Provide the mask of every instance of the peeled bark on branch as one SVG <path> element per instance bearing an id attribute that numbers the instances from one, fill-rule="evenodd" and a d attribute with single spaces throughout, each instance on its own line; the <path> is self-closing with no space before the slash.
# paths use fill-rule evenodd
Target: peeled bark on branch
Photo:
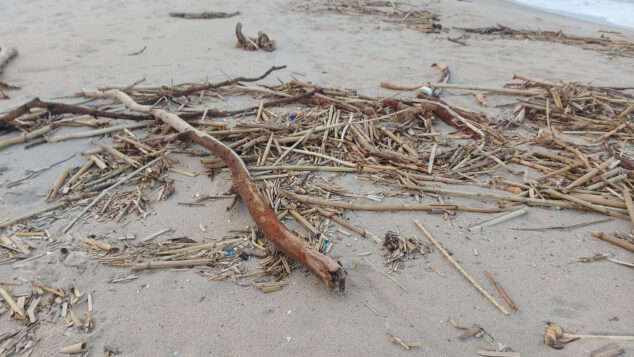
<path id="1" fill-rule="evenodd" d="M 260 194 L 243 161 L 234 151 L 215 138 L 193 127 L 175 114 L 159 109 L 137 103 L 124 93 L 118 90 L 111 90 L 107 91 L 83 91 L 86 96 L 94 98 L 109 98 L 119 100 L 131 111 L 149 114 L 161 120 L 176 130 L 180 132 L 179 139 L 192 141 L 206 148 L 226 163 L 232 173 L 234 182 L 231 191 L 240 195 L 248 209 L 251 216 L 267 238 L 277 245 L 276 246 L 308 269 L 331 288 L 336 288 L 340 291 L 345 290 L 345 281 L 346 275 L 342 267 L 332 259 L 322 254 L 302 239 L 293 234 L 276 216 L 265 200 Z"/>

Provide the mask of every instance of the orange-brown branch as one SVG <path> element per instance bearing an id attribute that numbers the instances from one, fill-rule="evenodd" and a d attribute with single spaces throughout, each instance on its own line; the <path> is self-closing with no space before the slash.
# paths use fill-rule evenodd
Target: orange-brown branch
<path id="1" fill-rule="evenodd" d="M 225 162 L 232 173 L 234 183 L 231 190 L 240 195 L 248 209 L 250 214 L 265 236 L 284 252 L 303 265 L 331 288 L 336 288 L 340 291 L 345 290 L 345 281 L 346 275 L 342 267 L 332 259 L 322 254 L 304 240 L 292 233 L 277 217 L 259 192 L 242 159 L 231 149 L 215 138 L 195 128 L 176 115 L 165 110 L 138 104 L 127 95 L 119 90 L 103 91 L 84 91 L 84 95 L 95 98 L 110 98 L 119 100 L 131 111 L 150 114 L 166 123 L 176 130 L 180 132 L 179 138 L 183 140 L 190 140 L 204 147 Z"/>

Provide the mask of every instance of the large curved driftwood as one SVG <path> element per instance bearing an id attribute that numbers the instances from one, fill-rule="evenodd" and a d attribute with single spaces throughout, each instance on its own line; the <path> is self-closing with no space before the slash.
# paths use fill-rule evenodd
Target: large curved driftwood
<path id="1" fill-rule="evenodd" d="M 165 110 L 137 103 L 127 95 L 120 90 L 96 91 L 85 91 L 84 94 L 89 97 L 102 99 L 106 98 L 117 99 L 125 105 L 131 111 L 150 114 L 166 123 L 176 130 L 180 132 L 179 139 L 192 141 L 206 148 L 226 163 L 232 173 L 234 183 L 231 190 L 241 196 L 245 203 L 251 216 L 267 238 L 276 244 L 278 248 L 295 259 L 308 269 L 331 288 L 336 288 L 340 291 L 344 291 L 346 274 L 341 266 L 330 258 L 322 254 L 302 239 L 293 234 L 276 216 L 259 192 L 244 163 L 236 153 L 218 140 L 207 134 L 193 127 L 176 115 Z"/>

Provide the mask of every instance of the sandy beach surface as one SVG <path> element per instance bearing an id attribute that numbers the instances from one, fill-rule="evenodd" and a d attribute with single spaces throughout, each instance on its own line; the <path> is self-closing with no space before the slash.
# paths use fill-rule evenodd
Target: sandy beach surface
<path id="1" fill-rule="evenodd" d="M 483 274 L 484 268 L 491 272 L 520 309 L 505 317 L 451 267 L 438 251 L 406 262 L 405 268 L 391 275 L 407 288 L 406 292 L 373 268 L 384 271 L 382 246 L 355 235 L 338 239 L 329 254 L 349 270 L 346 293 L 333 293 L 305 269 L 294 270 L 286 287 L 270 294 L 229 281 L 212 281 L 193 270 L 142 271 L 136 280 L 110 284 L 112 277 L 129 274 L 129 269 L 104 266 L 77 247 L 70 259 L 62 258 L 59 247 L 34 240 L 32 256 L 47 253 L 39 259 L 14 267 L 13 262 L 0 265 L 0 280 L 34 279 L 49 286 L 67 287 L 71 283 L 92 296 L 94 328 L 88 333 L 47 317 L 32 332 L 37 341 L 30 356 L 54 356 L 62 346 L 87 340 L 89 357 L 104 355 L 104 347 L 120 350 L 123 356 L 250 356 L 254 355 L 353 356 L 421 355 L 426 356 L 476 356 L 476 350 L 492 349 L 482 338 L 458 339 L 462 332 L 447 322 L 450 317 L 463 326 L 481 325 L 489 336 L 525 356 L 585 356 L 610 341 L 590 340 L 573 341 L 560 351 L 544 346 L 542 338 L 547 321 L 556 321 L 571 332 L 627 334 L 634 333 L 634 277 L 631 268 L 604 261 L 587 264 L 566 264 L 573 259 L 605 252 L 622 261 L 634 262 L 634 254 L 590 236 L 586 230 L 630 232 L 630 221 L 618 219 L 573 230 L 521 231 L 510 228 L 568 225 L 605 218 L 587 211 L 549 209 L 526 206 L 527 216 L 472 234 L 467 228 L 484 219 L 482 214 L 461 211 L 451 222 L 438 215 L 416 212 L 348 212 L 345 218 L 381 237 L 389 230 L 423 238 L 412 222 L 417 218 L 488 291 L 498 294 Z M 311 1 L 70 1 L 32 1 L 1 0 L 0 44 L 19 48 L 19 56 L 6 67 L 1 80 L 21 85 L 21 90 L 7 91 L 10 100 L 0 100 L 0 114 L 8 111 L 37 96 L 46 100 L 78 102 L 68 97 L 84 88 L 92 89 L 105 85 L 128 85 L 145 78 L 145 85 L 224 80 L 228 76 L 257 76 L 273 65 L 287 65 L 261 82 L 271 84 L 289 81 L 292 77 L 326 86 L 352 88 L 370 96 L 390 96 L 396 93 L 380 87 L 380 81 L 407 84 L 437 81 L 438 70 L 429 66 L 437 61 L 451 68 L 451 83 L 501 87 L 516 73 L 540 79 L 586 82 L 599 86 L 631 87 L 634 83 L 634 59 L 563 44 L 471 35 L 465 47 L 446 39 L 463 34 L 455 30 L 429 35 L 370 16 L 307 12 Z M 178 206 L 177 202 L 190 201 L 195 194 L 223 194 L 229 191 L 228 175 L 189 177 L 175 174 L 175 194 L 167 201 L 153 202 L 146 218 L 128 215 L 121 221 L 87 219 L 79 222 L 71 234 L 115 238 L 124 235 L 143 237 L 169 227 L 173 231 L 156 238 L 160 241 L 183 236 L 199 241 L 218 239 L 253 223 L 242 201 L 232 211 L 226 211 L 227 201 L 213 201 L 206 207 Z M 448 1 L 418 1 L 417 8 L 437 13 L 443 27 L 484 27 L 499 23 L 516 28 L 552 30 L 583 36 L 609 36 L 634 42 L 634 31 L 583 22 L 494 0 Z M 94 148 L 89 138 L 36 146 L 26 151 L 23 144 L 1 149 L 0 165 L 7 165 L 0 182 L 22 179 L 28 170 L 38 170 L 65 159 L 72 158 L 13 188 L 0 188 L 0 220 L 46 206 L 44 196 L 63 168 L 81 166 L 85 160 L 77 153 Z M 480 108 L 472 95 L 448 89 L 441 98 L 456 105 L 479 110 L 496 119 L 511 115 L 510 108 L 494 106 L 512 100 L 504 96 L 487 96 L 488 108 Z M 262 30 L 278 42 L 276 52 L 246 51 L 235 47 L 234 27 L 239 20 L 250 35 Z M 241 11 L 240 15 L 228 19 L 188 20 L 167 16 L 170 11 Z M 354 193 L 377 193 L 385 188 L 357 182 L 353 174 L 346 174 L 334 182 Z M 45 227 L 62 243 L 69 239 L 60 229 L 79 211 L 73 209 Z M 0 315 L 0 334 L 17 331 L 25 322 L 13 321 L 7 313 Z M 204 172 L 200 159 L 179 154 L 183 171 Z M 446 202 L 474 207 L 492 206 L 483 200 L 447 196 Z M 215 101 L 218 109 L 235 109 L 256 101 L 248 97 L 243 101 Z M 389 341 L 388 330 L 407 342 L 422 342 L 422 346 L 408 350 Z M 17 296 L 30 295 L 33 285 L 3 286 Z M 634 342 L 618 342 L 629 356 L 634 354 Z M 413 92 L 403 92 L 398 96 L 411 97 Z"/>

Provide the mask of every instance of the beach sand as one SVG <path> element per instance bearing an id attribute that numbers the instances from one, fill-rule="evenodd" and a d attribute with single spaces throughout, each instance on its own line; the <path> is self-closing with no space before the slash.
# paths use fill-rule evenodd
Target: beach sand
<path id="1" fill-rule="evenodd" d="M 466 228 L 491 216 L 461 211 L 450 223 L 439 215 L 411 212 L 349 212 L 346 216 L 351 222 L 380 236 L 392 230 L 424 239 L 412 222 L 417 218 L 488 291 L 498 296 L 481 271 L 491 271 L 520 309 L 505 317 L 458 274 L 437 251 L 406 263 L 405 268 L 393 276 L 408 289 L 405 291 L 377 272 L 358 253 L 371 252 L 367 259 L 382 270 L 383 252 L 372 240 L 353 236 L 337 241 L 329 255 L 349 268 L 347 289 L 344 295 L 331 292 L 312 275 L 297 269 L 284 289 L 268 294 L 227 281 L 215 282 L 197 274 L 195 269 L 183 271 L 143 271 L 135 281 L 113 284 L 108 282 L 113 276 L 129 274 L 129 270 L 103 266 L 77 249 L 71 258 L 60 262 L 60 247 L 49 249 L 50 254 L 14 270 L 10 264 L 0 265 L 0 281 L 20 277 L 64 288 L 70 283 L 94 296 L 94 329 L 89 333 L 66 327 L 64 321 L 41 321 L 34 334 L 39 339 L 32 356 L 55 355 L 61 346 L 87 340 L 90 355 L 101 356 L 106 345 L 121 350 L 123 356 L 379 355 L 473 356 L 476 350 L 490 348 L 483 339 L 458 340 L 461 332 L 447 322 L 449 316 L 463 326 L 481 325 L 495 340 L 526 356 L 582 356 L 608 342 L 597 340 L 574 341 L 559 352 L 544 345 L 541 338 L 547 321 L 555 321 L 571 331 L 632 333 L 634 281 L 631 268 L 604 261 L 590 264 L 567 264 L 571 259 L 605 252 L 620 260 L 634 261 L 634 255 L 588 235 L 585 228 L 566 231 L 516 231 L 511 227 L 537 227 L 574 224 L 603 217 L 589 212 L 526 207 L 527 216 L 474 234 Z M 5 0 L 0 3 L 0 43 L 18 48 L 21 54 L 7 66 L 1 80 L 22 85 L 22 90 L 6 92 L 12 99 L 0 101 L 0 114 L 36 97 L 61 101 L 81 89 L 116 84 L 127 85 L 143 78 L 147 84 L 217 81 L 233 76 L 257 76 L 273 65 L 288 65 L 262 82 L 274 84 L 296 78 L 326 86 L 353 88 L 366 95 L 385 96 L 396 94 L 378 86 L 381 81 L 408 84 L 435 81 L 439 71 L 429 66 L 437 61 L 451 68 L 453 83 L 501 87 L 516 73 L 542 79 L 587 82 L 604 86 L 632 86 L 634 82 L 634 59 L 613 57 L 577 46 L 471 35 L 466 47 L 446 40 L 462 33 L 425 34 L 372 17 L 306 13 L 307 1 L 69 1 L 33 1 Z M 222 194 L 229 190 L 227 176 L 189 178 L 175 175 L 175 193 L 168 201 L 151 202 L 151 214 L 141 220 L 132 214 L 119 223 L 88 218 L 72 231 L 79 236 L 91 234 L 113 238 L 129 233 L 141 238 L 165 228 L 174 229 L 156 240 L 186 236 L 199 241 L 222 238 L 229 230 L 254 225 L 243 203 L 227 213 L 225 201 L 212 202 L 208 207 L 178 207 L 177 202 L 190 200 L 196 194 Z M 439 14 L 442 27 L 484 27 L 500 23 L 517 28 L 561 30 L 568 34 L 599 37 L 602 29 L 622 32 L 607 35 L 634 41 L 634 31 L 582 22 L 494 0 L 452 1 L 423 1 L 420 8 Z M 22 144 L 1 150 L 0 164 L 9 165 L 0 180 L 13 180 L 93 147 L 88 138 L 25 149 Z M 0 219 L 45 206 L 44 195 L 64 167 L 80 166 L 84 160 L 78 155 L 17 187 L 0 190 Z M 239 20 L 250 35 L 261 29 L 278 42 L 276 52 L 247 52 L 235 47 L 234 26 Z M 441 98 L 456 105 L 477 109 L 496 119 L 511 115 L 509 108 L 495 108 L 512 97 L 488 96 L 489 108 L 478 107 L 473 96 L 449 89 Z M 241 15 L 229 19 L 189 20 L 168 17 L 170 11 L 241 11 Z M 383 188 L 359 184 L 350 173 L 334 182 L 354 192 L 378 192 Z M 591 226 L 597 231 L 630 230 L 630 222 L 619 219 Z M 48 228 L 63 243 L 67 238 L 60 230 L 78 211 L 68 212 Z M 407 342 L 422 341 L 422 347 L 409 350 L 389 342 L 388 329 Z M 183 170 L 204 172 L 199 159 L 180 155 Z M 6 314 L 0 317 L 0 334 L 15 331 L 19 325 Z M 447 196 L 446 202 L 478 207 L 486 201 Z M 217 102 L 219 109 L 237 109 L 247 102 Z M 11 289 L 16 295 L 28 293 L 34 288 L 26 284 Z M 630 354 L 634 353 L 633 342 L 618 342 Z M 45 243 L 31 255 L 46 253 Z M 443 277 L 426 268 L 432 265 Z M 147 46 L 142 54 L 129 56 Z M 365 303 L 376 308 L 377 316 Z"/>

